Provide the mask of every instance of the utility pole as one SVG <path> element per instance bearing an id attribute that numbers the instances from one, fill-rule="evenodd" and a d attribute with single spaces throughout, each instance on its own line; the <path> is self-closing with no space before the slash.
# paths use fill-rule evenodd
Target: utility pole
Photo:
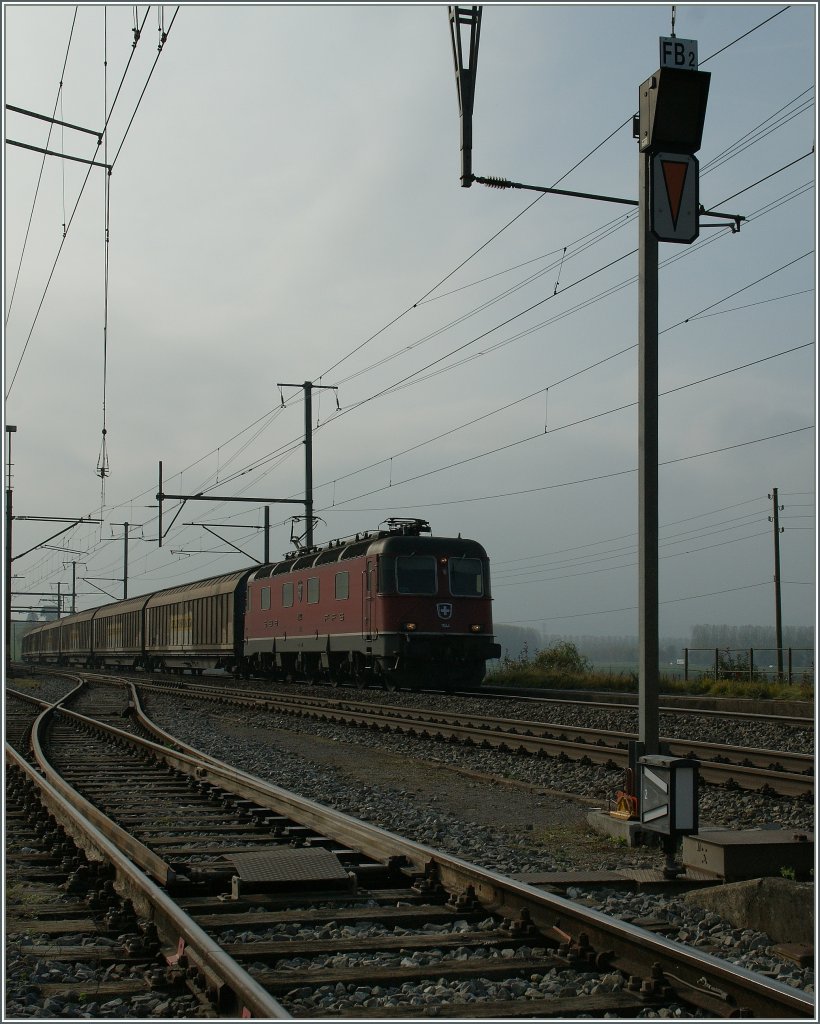
<path id="1" fill-rule="evenodd" d="M 122 601 L 128 598 L 128 564 L 129 542 L 129 522 L 123 523 L 112 523 L 111 526 L 122 526 L 124 530 L 123 540 L 124 544 L 123 551 L 123 576 L 122 578 L 123 588 Z"/>
<path id="2" fill-rule="evenodd" d="M 698 71 L 697 41 L 675 38 L 673 6 L 672 36 L 659 38 L 659 70 L 639 87 L 639 113 L 633 120 L 633 137 L 639 141 L 639 200 L 523 184 L 500 178 L 485 178 L 472 174 L 470 155 L 472 142 L 471 121 L 474 94 L 480 8 L 449 7 L 449 17 L 461 122 L 462 188 L 474 182 L 496 188 L 517 188 L 639 207 L 638 367 L 639 371 L 638 445 L 639 595 L 639 737 L 630 744 L 631 788 L 639 779 L 638 767 L 650 763 L 661 775 L 641 774 L 637 792 L 631 793 L 644 827 L 671 835 L 697 830 L 696 786 L 692 780 L 693 762 L 678 758 L 675 767 L 660 752 L 658 712 L 659 694 L 658 451 L 658 242 L 691 243 L 698 237 L 701 214 L 730 220 L 732 233 L 737 232 L 744 217 L 705 209 L 699 202 L 699 166 L 694 154 L 700 149 L 711 74 Z M 691 815 L 670 815 L 675 785 L 666 785 L 660 776 L 674 769 L 688 780 L 680 789 L 695 801 Z M 461 27 L 470 27 L 469 60 L 465 63 L 465 47 L 460 37 Z M 666 852 L 675 848 L 670 837 Z"/>
<path id="3" fill-rule="evenodd" d="M 17 431 L 16 425 L 6 424 L 7 448 L 8 448 L 7 463 L 6 512 L 5 575 L 5 661 L 7 669 L 10 669 L 12 652 L 11 634 L 12 580 L 12 529 L 13 517 L 11 475 L 12 459 L 12 434 Z"/>
<path id="4" fill-rule="evenodd" d="M 632 131 L 639 144 L 639 632 L 639 755 L 659 754 L 658 694 L 659 690 L 658 467 L 658 241 L 691 244 L 699 235 L 699 166 L 695 154 L 700 148 L 711 74 L 697 70 L 697 41 L 677 39 L 674 35 L 660 38 L 660 69 L 639 87 L 639 113 Z"/>
<path id="5" fill-rule="evenodd" d="M 638 290 L 639 312 L 638 337 L 639 391 L 638 434 L 639 460 L 638 480 L 639 558 L 639 741 L 643 753 L 657 754 L 659 747 L 659 610 L 658 501 L 658 243 L 650 228 L 650 183 L 652 154 L 648 151 L 639 154 L 639 269 Z"/>
<path id="6" fill-rule="evenodd" d="M 774 555 L 775 618 L 777 668 L 778 678 L 783 676 L 783 648 L 781 602 L 780 560 L 780 550 L 779 537 L 783 530 L 779 525 L 779 511 L 783 510 L 783 506 L 778 506 L 778 488 L 773 488 L 769 498 L 773 504 L 773 514 L 767 518 L 773 523 Z"/>
<path id="7" fill-rule="evenodd" d="M 304 546 L 309 549 L 313 546 L 313 531 L 314 525 L 313 502 L 312 432 L 312 390 L 338 390 L 337 386 L 315 385 L 309 381 L 305 381 L 302 385 L 283 383 L 277 384 L 277 387 L 301 387 L 304 392 L 305 414 L 305 497 L 304 501 L 305 507 L 306 530 L 304 538 Z"/>
<path id="8" fill-rule="evenodd" d="M 305 542 L 308 549 L 313 548 L 313 525 L 314 521 L 313 510 L 312 422 L 312 392 L 313 386 L 311 382 L 307 381 L 303 385 L 304 390 L 305 418 L 305 502 L 306 527 Z"/>
<path id="9" fill-rule="evenodd" d="M 124 528 L 123 571 L 123 594 L 122 599 L 125 600 L 128 596 L 128 570 L 129 548 L 129 530 L 131 526 L 141 527 L 144 524 L 131 524 L 125 522 L 123 523 L 112 523 L 111 526 L 121 526 Z"/>
<path id="10" fill-rule="evenodd" d="M 69 562 L 63 562 L 63 568 L 70 564 L 72 568 L 72 589 L 71 610 L 71 614 L 75 614 L 76 610 L 76 569 L 78 564 L 86 565 L 86 563 L 74 560 Z"/>

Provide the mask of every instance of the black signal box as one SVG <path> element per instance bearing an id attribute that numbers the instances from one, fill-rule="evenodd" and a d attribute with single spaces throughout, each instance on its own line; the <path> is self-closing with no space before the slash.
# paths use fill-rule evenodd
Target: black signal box
<path id="1" fill-rule="evenodd" d="M 711 75 L 707 72 L 667 67 L 662 67 L 641 85 L 639 91 L 639 147 L 641 151 L 656 150 L 693 154 L 700 150 Z"/>

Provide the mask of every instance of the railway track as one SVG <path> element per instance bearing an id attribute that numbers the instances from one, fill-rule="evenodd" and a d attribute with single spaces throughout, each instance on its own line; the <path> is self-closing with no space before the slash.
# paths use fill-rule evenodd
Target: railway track
<path id="1" fill-rule="evenodd" d="M 130 899 L 144 925 L 141 936 L 131 936 L 131 954 L 153 956 L 155 981 L 167 984 L 184 980 L 219 1015 L 402 1017 L 435 1013 L 449 1016 L 598 1016 L 607 1011 L 630 1016 L 649 1009 L 679 1005 L 722 1016 L 748 1013 L 762 1017 L 812 1017 L 813 1003 L 805 994 L 557 897 L 409 841 L 283 791 L 161 736 L 158 743 L 69 710 L 49 709 L 40 713 L 22 753 L 7 743 L 6 758 L 19 790 L 37 791 L 54 818 L 93 858 L 109 861 L 115 874 L 114 890 Z M 133 712 L 147 729 L 136 694 L 132 694 Z M 116 700 L 103 711 L 109 720 L 117 715 Z M 513 1001 L 493 998 L 501 991 L 517 993 Z M 121 694 L 119 716 L 128 705 Z"/>
<path id="2" fill-rule="evenodd" d="M 731 698 L 662 694 L 659 713 L 680 716 L 694 716 L 720 721 L 771 722 L 814 731 L 814 703 L 798 700 L 771 700 L 759 701 L 746 698 Z M 584 710 L 592 706 L 597 710 L 618 712 L 637 710 L 637 694 L 628 692 L 571 690 L 540 690 L 531 688 L 497 687 L 486 681 L 479 689 L 450 692 L 453 697 L 503 701 L 510 700 L 531 705 Z M 196 685 L 203 689 L 211 688 L 229 692 L 262 696 L 281 691 L 281 684 L 269 680 L 252 678 L 241 686 L 231 685 L 231 677 L 224 675 L 196 676 Z M 120 677 L 136 682 L 152 678 L 183 686 L 187 685 L 193 678 L 177 675 L 164 677 L 155 673 L 150 678 L 141 672 L 127 672 L 123 670 Z M 43 666 L 16 664 L 16 675 L 66 672 L 65 668 L 56 666 L 51 670 Z M 314 685 L 308 681 L 287 684 L 292 692 Z M 412 691 L 419 693 L 429 692 L 433 696 L 441 696 L 442 690 Z"/>
<path id="3" fill-rule="evenodd" d="M 762 702 L 748 698 L 715 697 L 706 695 L 660 694 L 660 712 L 678 715 L 694 715 L 711 718 L 755 722 L 760 721 L 774 721 L 802 728 L 814 728 L 814 703 L 801 700 L 766 700 Z M 637 693 L 604 691 L 568 690 L 535 690 L 528 688 L 493 686 L 491 682 L 485 682 L 480 689 L 472 694 L 501 700 L 510 699 L 534 703 L 581 707 L 591 705 L 612 710 L 637 709 L 638 698 Z M 761 703 L 766 705 L 765 713 L 760 711 Z"/>
<path id="4" fill-rule="evenodd" d="M 542 757 L 562 757 L 618 768 L 629 767 L 629 741 L 638 738 L 631 733 L 475 715 L 451 715 L 438 711 L 293 694 L 223 690 L 194 683 L 139 683 L 144 692 L 178 692 L 182 685 L 186 697 L 268 709 L 282 714 L 428 738 Z M 812 797 L 814 792 L 814 760 L 813 755 L 670 738 L 661 739 L 673 756 L 694 758 L 700 762 L 699 773 L 704 782 L 790 796 Z"/>
<path id="5" fill-rule="evenodd" d="M 213 1007 L 203 1003 L 171 977 L 156 971 L 155 946 L 145 940 L 132 905 L 118 896 L 112 887 L 113 875 L 102 862 L 90 862 L 38 799 L 36 786 L 27 781 L 26 774 L 8 761 L 5 801 L 5 1004 L 10 1017 L 14 1015 L 9 1004 L 40 1008 L 50 1016 L 62 1016 L 66 1007 L 76 1006 L 86 1016 L 109 1016 L 128 1006 L 154 1012 L 158 1016 L 213 1017 Z"/>

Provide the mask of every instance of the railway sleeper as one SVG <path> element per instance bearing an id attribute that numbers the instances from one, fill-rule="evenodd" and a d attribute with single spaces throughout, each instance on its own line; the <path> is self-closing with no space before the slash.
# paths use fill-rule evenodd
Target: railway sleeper
<path id="1" fill-rule="evenodd" d="M 226 942 L 223 947 L 236 960 L 284 959 L 317 957 L 349 953 L 378 952 L 385 953 L 425 952 L 430 950 L 481 949 L 517 949 L 531 944 L 527 938 L 511 939 L 506 935 L 477 930 L 468 932 L 440 933 L 430 934 L 421 932 L 417 934 L 382 935 L 370 937 L 355 937 L 347 939 L 285 939 L 256 942 Z M 428 972 L 438 968 L 425 965 Z"/>
<path id="2" fill-rule="evenodd" d="M 504 1000 L 458 1003 L 452 1002 L 440 1007 L 440 1014 L 447 1019 L 545 1019 L 580 1018 L 602 1019 L 607 1014 L 623 1018 L 636 1017 L 648 1008 L 647 1001 L 632 994 L 618 993 L 607 993 L 606 995 L 578 996 L 559 998 Z M 356 1019 L 384 1019 L 407 1018 L 410 1012 L 416 1013 L 419 1008 L 407 1005 L 376 1007 L 356 1007 Z M 311 1016 L 319 1019 L 332 1017 L 336 1014 L 312 1008 Z"/>
<path id="3" fill-rule="evenodd" d="M 461 919 L 473 924 L 486 919 L 488 912 L 484 909 L 454 915 L 453 911 L 442 906 L 420 901 L 403 905 L 361 906 L 362 900 L 375 895 L 366 893 L 356 894 L 334 894 L 336 906 L 319 910 L 314 909 L 292 910 L 293 898 L 268 894 L 261 895 L 252 902 L 257 906 L 278 901 L 284 909 L 256 912 L 251 920 L 254 927 L 268 927 L 283 924 L 296 924 L 306 927 L 317 927 L 333 923 L 359 922 L 363 919 L 389 927 L 415 928 L 429 924 L 445 924 Z M 223 904 L 224 910 L 218 913 L 197 913 L 197 920 L 201 927 L 214 932 L 248 925 L 249 921 L 246 913 L 233 912 L 235 908 L 247 907 L 247 902 L 241 901 L 227 901 Z M 352 906 L 338 905 L 350 901 Z"/>
<path id="4" fill-rule="evenodd" d="M 526 976 L 536 971 L 542 973 L 553 968 L 566 969 L 566 962 L 545 950 L 542 955 L 454 961 L 414 966 L 361 967 L 338 969 L 316 969 L 304 974 L 286 970 L 265 969 L 253 972 L 254 977 L 276 996 L 286 994 L 299 984 L 309 984 L 313 986 L 347 984 L 382 986 L 389 985 L 417 984 L 429 980 L 460 981 L 476 978 L 499 979 Z M 506 939 L 507 949 L 511 940 Z"/>

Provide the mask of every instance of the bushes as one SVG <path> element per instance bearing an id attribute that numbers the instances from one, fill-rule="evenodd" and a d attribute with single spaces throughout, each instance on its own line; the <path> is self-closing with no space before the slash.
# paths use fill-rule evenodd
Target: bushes
<path id="1" fill-rule="evenodd" d="M 558 672 L 576 675 L 588 675 L 592 670 L 592 666 L 589 660 L 579 652 L 575 644 L 569 641 L 556 641 L 547 648 L 537 652 L 534 661 L 536 667 L 548 672 Z"/>
<path id="2" fill-rule="evenodd" d="M 507 653 L 502 659 L 500 668 L 493 676 L 493 681 L 517 686 L 558 687 L 570 684 L 574 686 L 600 686 L 606 684 L 611 686 L 616 682 L 610 675 L 594 674 L 590 661 L 579 652 L 574 643 L 567 641 L 556 641 L 544 650 L 536 650 L 534 657 L 530 658 L 529 647 L 525 644 L 518 658 L 511 658 Z"/>

